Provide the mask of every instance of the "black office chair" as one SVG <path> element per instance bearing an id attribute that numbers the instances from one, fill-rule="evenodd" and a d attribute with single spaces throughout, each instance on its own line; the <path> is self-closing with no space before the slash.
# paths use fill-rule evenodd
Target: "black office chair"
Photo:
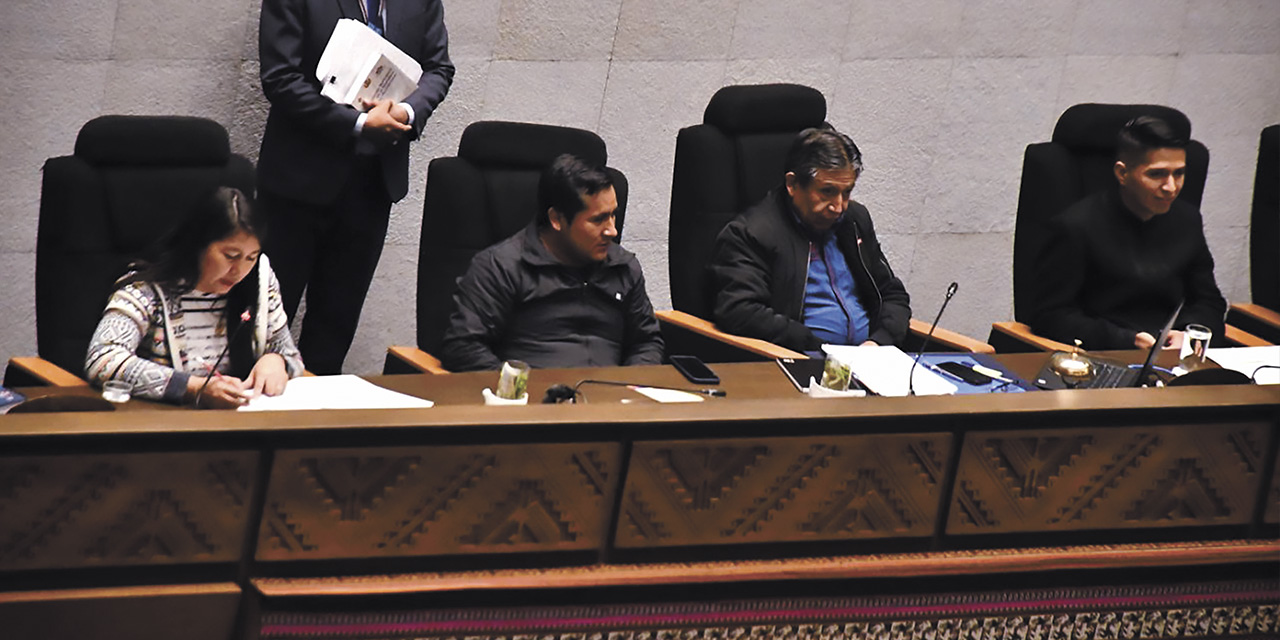
<path id="1" fill-rule="evenodd" d="M 1012 352 L 1070 350 L 1068 345 L 1035 334 L 1027 324 L 1035 307 L 1034 268 L 1037 257 L 1049 241 L 1047 221 L 1078 201 L 1114 184 L 1115 139 L 1122 126 L 1133 118 L 1144 115 L 1158 116 L 1190 136 L 1191 122 L 1182 112 L 1166 106 L 1143 105 L 1081 104 L 1069 108 L 1059 117 L 1050 142 L 1029 144 L 1025 153 L 1015 228 L 1013 271 L 1015 322 L 994 322 L 988 342 L 999 352 Z M 1179 198 L 1198 207 L 1203 195 L 1210 153 L 1202 143 L 1192 140 L 1187 148 L 1187 172 Z M 1248 344 L 1252 337 L 1229 327 L 1226 338 L 1237 344 Z"/>
<path id="2" fill-rule="evenodd" d="M 1272 343 L 1280 343 L 1280 123 L 1263 129 L 1261 136 L 1254 187 L 1250 225 L 1250 274 L 1252 303 L 1234 303 L 1228 313 L 1228 323 Z"/>
<path id="3" fill-rule="evenodd" d="M 227 132 L 219 123 L 203 118 L 171 116 L 112 116 L 97 117 L 84 125 L 77 136 L 73 155 L 48 159 L 44 166 L 36 252 L 36 285 L 37 347 L 39 357 L 14 357 L 6 369 L 5 384 L 14 386 L 86 384 L 81 377 L 87 347 L 116 279 L 159 238 L 174 227 L 201 194 L 216 186 L 229 185 L 253 194 L 253 166 L 247 159 L 231 153 Z"/>
<path id="4" fill-rule="evenodd" d="M 817 89 L 791 84 L 727 86 L 717 91 L 708 103 L 702 124 L 684 128 L 678 134 L 674 166 L 668 238 L 668 263 L 673 311 L 658 311 L 669 353 L 693 353 L 708 361 L 718 362 L 804 356 L 764 340 L 741 337 L 718 330 L 711 321 L 713 291 L 705 268 L 719 231 L 735 216 L 761 200 L 769 190 L 781 186 L 786 154 L 798 131 L 825 124 L 826 100 Z M 949 350 L 991 352 L 989 345 L 943 329 L 936 330 L 931 345 Z M 912 319 L 911 333 L 916 342 L 928 331 L 928 324 Z"/>
<path id="5" fill-rule="evenodd" d="M 457 156 L 432 159 L 428 169 L 418 266 L 416 347 L 390 346 L 384 367 L 384 373 L 434 372 L 447 373 L 432 353 L 438 352 L 452 312 L 456 281 L 465 271 L 476 253 L 522 230 L 537 215 L 537 187 L 541 173 L 558 155 L 570 153 L 601 167 L 608 161 L 605 143 L 597 134 L 584 130 L 550 125 L 482 120 L 467 126 L 461 138 Z M 628 192 L 625 176 L 614 168 L 605 167 L 613 180 L 618 202 L 616 225 L 621 239 Z"/>

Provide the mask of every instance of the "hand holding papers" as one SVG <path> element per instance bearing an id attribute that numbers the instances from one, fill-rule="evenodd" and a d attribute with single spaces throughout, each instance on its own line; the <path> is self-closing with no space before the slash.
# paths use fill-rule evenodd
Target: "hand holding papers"
<path id="1" fill-rule="evenodd" d="M 352 19 L 340 19 L 335 28 L 317 66 L 316 77 L 322 83 L 321 94 L 339 103 L 348 104 L 362 110 L 363 101 L 376 102 L 383 100 L 401 101 L 415 90 L 423 69 L 413 58 L 360 22 Z"/>
<path id="2" fill-rule="evenodd" d="M 829 354 L 838 354 L 842 360 L 848 363 L 855 378 L 874 393 L 883 396 L 908 396 L 908 375 L 912 375 L 915 395 L 946 395 L 956 393 L 957 387 L 925 367 L 918 367 L 912 372 L 913 358 L 894 346 L 861 346 L 823 345 L 823 351 Z"/>

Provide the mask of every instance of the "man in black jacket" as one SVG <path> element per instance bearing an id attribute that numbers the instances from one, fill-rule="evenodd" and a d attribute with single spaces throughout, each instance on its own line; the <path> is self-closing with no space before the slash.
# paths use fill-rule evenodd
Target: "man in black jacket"
<path id="1" fill-rule="evenodd" d="M 862 169 L 861 153 L 849 137 L 829 128 L 813 128 L 799 133 L 786 157 L 784 185 L 726 225 L 718 236 L 709 269 L 715 293 L 714 319 L 718 327 L 728 332 L 766 340 L 797 350 L 817 350 L 823 344 L 901 344 L 907 332 L 910 318 L 909 295 L 881 252 L 867 208 L 849 198 Z"/>
<path id="2" fill-rule="evenodd" d="M 459 283 L 441 354 L 444 367 L 456 371 L 499 369 L 504 360 L 522 360 L 536 368 L 661 364 L 665 349 L 637 259 L 616 242 L 616 193 L 608 174 L 568 154 L 558 157 L 539 179 L 539 215 L 523 231 L 477 254 Z"/>
<path id="3" fill-rule="evenodd" d="M 1206 241 L 1198 208 L 1177 199 L 1184 182 L 1188 136 L 1161 119 L 1145 115 L 1126 124 L 1117 137 L 1117 158 L 1113 166 L 1117 185 L 1080 201 L 1050 220 L 1050 243 L 1040 254 L 1036 271 L 1036 303 L 1030 325 L 1038 334 L 1067 343 L 1079 338 L 1087 349 L 1148 349 L 1179 302 L 1184 302 L 1175 327 L 1197 322 L 1212 329 L 1215 345 L 1222 340 L 1227 303 L 1216 285 L 1213 260 Z M 1180 347 L 1183 331 L 1172 330 L 1170 348 Z"/>

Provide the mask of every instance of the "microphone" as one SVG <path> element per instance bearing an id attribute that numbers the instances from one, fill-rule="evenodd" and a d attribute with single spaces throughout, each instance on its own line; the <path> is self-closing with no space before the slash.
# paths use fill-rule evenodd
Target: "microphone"
<path id="1" fill-rule="evenodd" d="M 952 282 L 947 289 L 944 301 L 916 355 L 909 373 L 908 388 L 908 396 L 914 396 L 914 371 L 927 346 L 938 323 L 949 302 L 958 290 L 958 282 Z"/>
<path id="2" fill-rule="evenodd" d="M 198 391 L 195 398 L 195 407 L 199 407 L 205 389 L 211 380 L 218 375 L 217 371 L 220 364 L 227 354 L 231 346 L 242 329 L 248 324 L 252 317 L 249 308 L 245 308 L 240 315 L 241 322 L 232 334 L 210 370 L 208 375 Z M 177 357 L 176 353 L 173 357 Z"/>
<path id="3" fill-rule="evenodd" d="M 580 394 L 579 387 L 585 384 L 594 384 L 629 387 L 635 386 L 678 391 L 704 395 L 712 397 L 724 397 L 728 395 L 723 389 L 674 387 L 640 383 L 591 379 L 583 379 L 571 387 L 564 384 L 556 384 L 549 387 L 543 400 L 543 404 L 574 403 Z"/>

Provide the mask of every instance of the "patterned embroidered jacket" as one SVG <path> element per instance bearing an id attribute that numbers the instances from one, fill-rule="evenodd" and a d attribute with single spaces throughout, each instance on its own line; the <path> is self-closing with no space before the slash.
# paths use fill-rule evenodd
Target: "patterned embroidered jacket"
<path id="1" fill-rule="evenodd" d="M 185 392 L 192 364 L 184 347 L 185 330 L 180 293 L 149 282 L 135 282 L 118 288 L 109 299 L 100 322 L 91 339 L 85 362 L 85 373 L 90 382 L 99 385 L 108 380 L 127 381 L 133 386 L 132 395 L 146 399 L 180 403 Z M 290 379 L 303 373 L 303 363 L 289 331 L 278 282 L 265 255 L 259 257 L 258 309 L 266 309 L 268 313 L 257 313 L 254 320 L 253 351 L 256 359 L 267 353 L 276 353 L 284 358 Z"/>

